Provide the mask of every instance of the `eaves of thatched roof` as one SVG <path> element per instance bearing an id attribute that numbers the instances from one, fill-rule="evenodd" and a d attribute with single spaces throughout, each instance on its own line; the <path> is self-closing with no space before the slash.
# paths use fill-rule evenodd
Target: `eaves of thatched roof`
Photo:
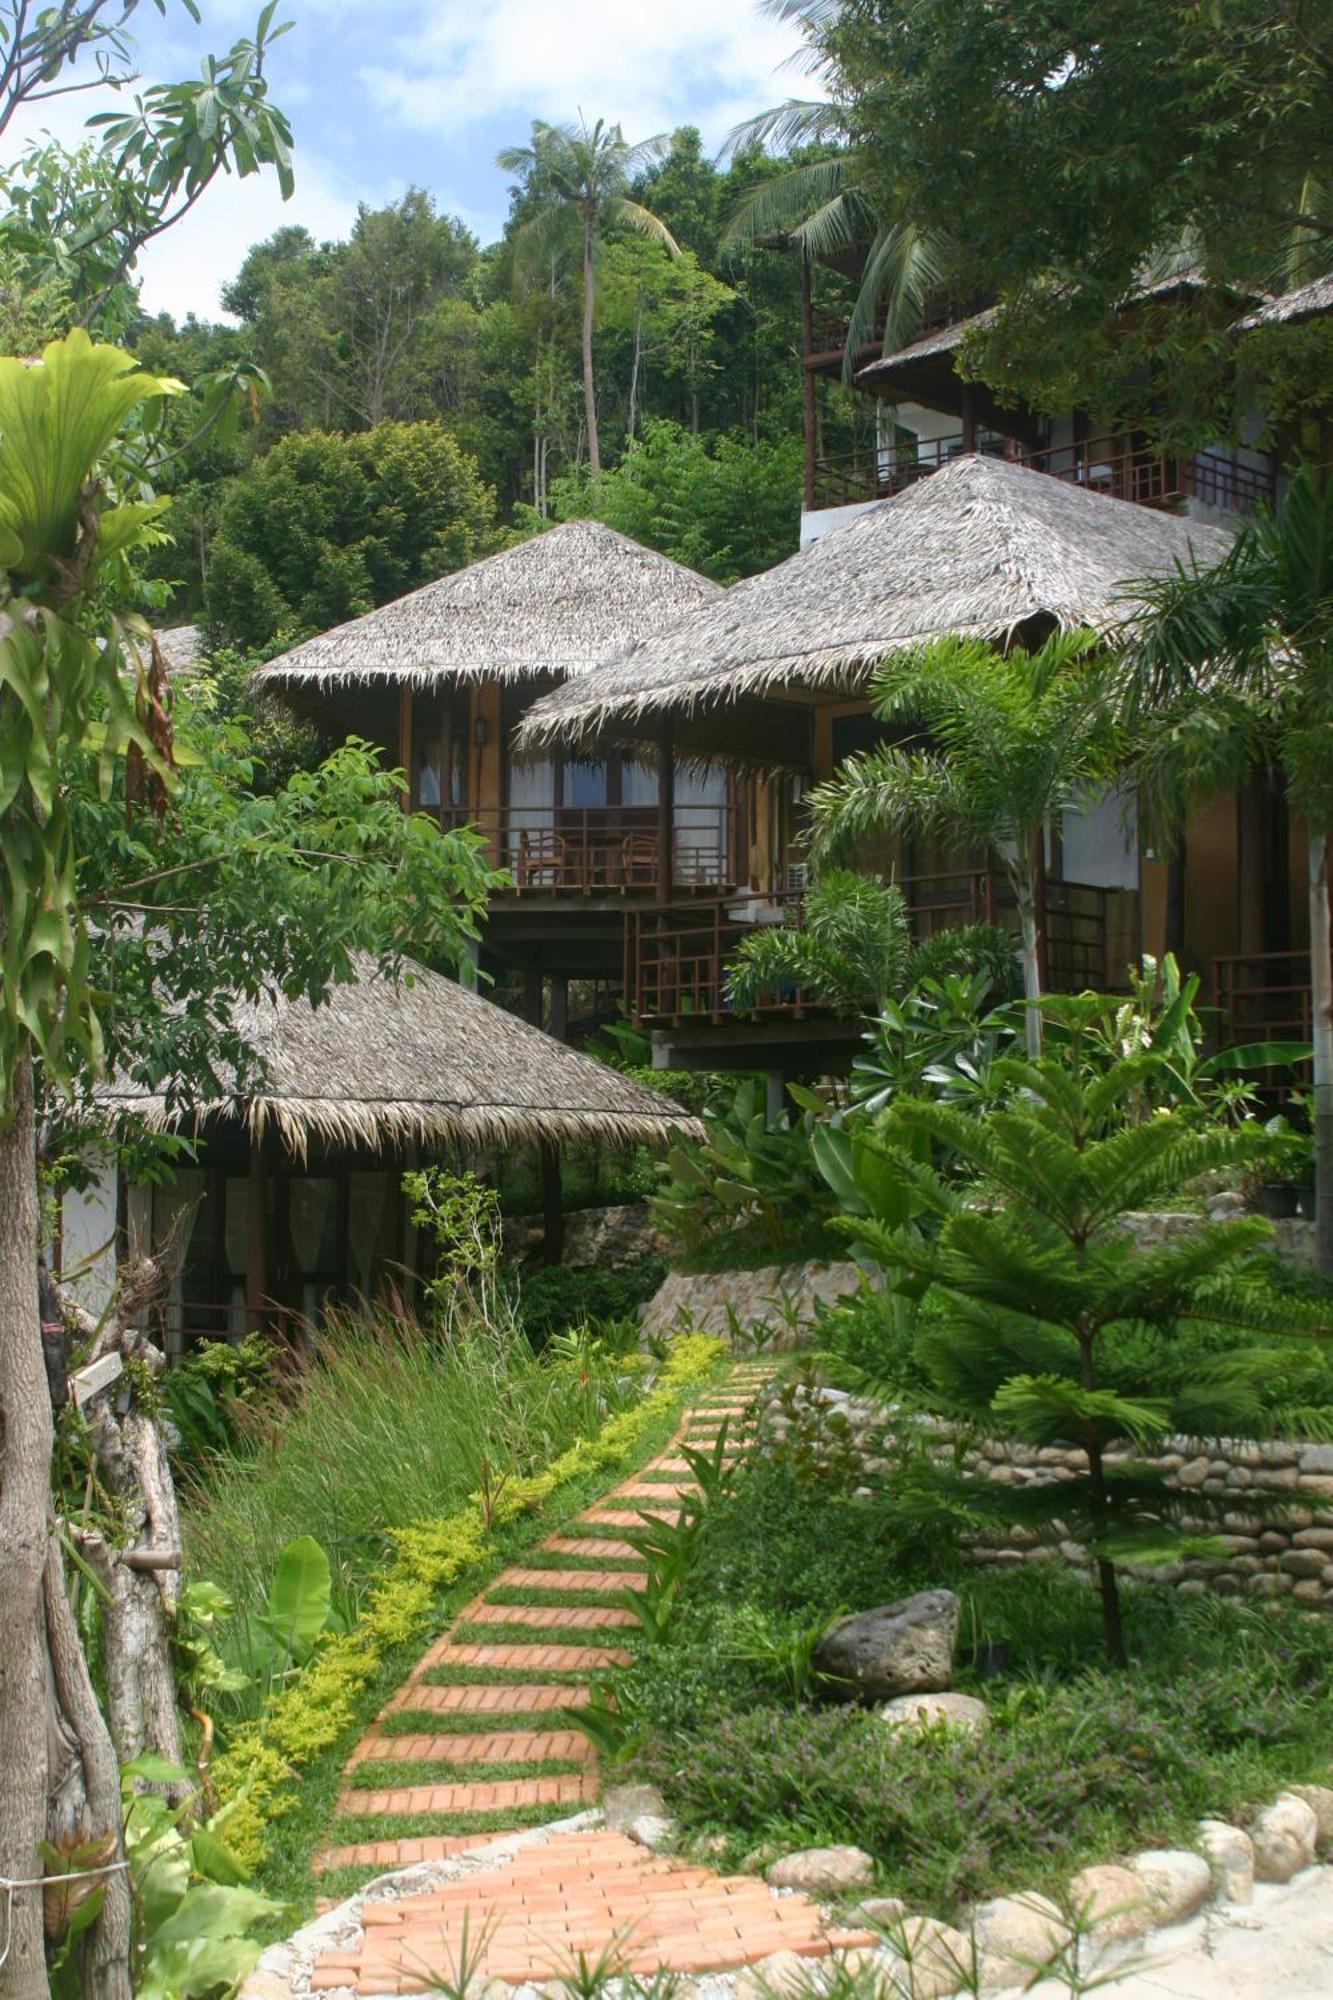
<path id="1" fill-rule="evenodd" d="M 996 308 L 988 307 L 972 315 L 937 327 L 902 347 L 868 364 L 856 373 L 855 382 L 874 384 L 876 380 L 904 365 L 956 351 L 968 335 L 991 325 L 996 317 Z"/>
<path id="2" fill-rule="evenodd" d="M 1298 288 L 1267 300 L 1263 305 L 1240 321 L 1241 330 L 1276 324 L 1295 324 L 1333 312 L 1333 273 L 1328 273 Z"/>
<path id="3" fill-rule="evenodd" d="M 136 1119 L 155 1129 L 197 1128 L 215 1117 L 240 1122 L 256 1138 L 273 1129 L 287 1152 L 303 1158 L 310 1143 L 381 1151 L 415 1143 L 465 1148 L 504 1146 L 538 1140 L 660 1145 L 697 1124 L 676 1102 L 576 1051 L 450 979 L 410 963 L 395 981 L 363 957 L 353 981 L 335 988 L 324 1006 L 279 997 L 235 1005 L 232 1020 L 263 1061 L 264 1080 L 253 1094 L 229 1094 L 203 1105 L 183 1107 L 166 1094 L 148 1095 L 112 1080 L 97 1089 L 98 1109 L 114 1123 Z"/>
<path id="4" fill-rule="evenodd" d="M 734 585 L 723 598 L 536 702 L 519 726 L 521 748 L 632 738 L 671 717 L 691 718 L 698 747 L 710 732 L 719 751 L 744 755 L 743 732 L 730 730 L 723 710 L 752 707 L 760 697 L 858 694 L 884 656 L 951 634 L 1006 642 L 1034 620 L 1109 633 L 1130 615 L 1125 582 L 1192 561 L 1213 562 L 1231 545 L 1228 531 L 1114 499 L 1007 461 L 969 454 L 862 514 L 773 569 Z"/>
<path id="5" fill-rule="evenodd" d="M 585 673 L 603 657 L 645 638 L 722 593 L 720 585 L 596 521 L 575 521 L 537 535 L 301 644 L 257 671 L 254 686 L 272 691 L 365 682 L 430 687 L 454 679 L 519 680 L 545 676 L 570 677 Z"/>

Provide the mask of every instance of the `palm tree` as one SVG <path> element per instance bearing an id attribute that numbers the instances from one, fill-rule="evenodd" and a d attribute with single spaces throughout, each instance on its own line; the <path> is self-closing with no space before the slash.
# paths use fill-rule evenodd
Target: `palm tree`
<path id="1" fill-rule="evenodd" d="M 1319 1271 L 1333 1276 L 1333 970 L 1330 965 L 1329 853 L 1333 824 L 1333 474 L 1305 466 L 1293 477 L 1278 510 L 1264 510 L 1242 526 L 1225 558 L 1208 568 L 1194 566 L 1128 586 L 1146 609 L 1131 623 L 1126 659 L 1127 721 L 1141 730 L 1151 754 L 1166 725 L 1187 721 L 1201 744 L 1199 789 L 1206 789 L 1210 772 L 1227 770 L 1227 746 L 1233 771 L 1274 752 L 1284 773 L 1290 805 L 1306 820 L 1313 1031 L 1313 1094 L 1317 1199 L 1316 1256 Z M 1187 781 L 1178 788 L 1187 803 L 1191 788 Z"/>
<path id="2" fill-rule="evenodd" d="M 743 939 L 727 971 L 727 993 L 730 1006 L 743 1011 L 759 1004 L 775 987 L 796 986 L 840 1015 L 853 1018 L 901 996 L 927 979 L 950 974 L 981 975 L 998 998 L 1009 998 L 1016 969 L 1012 936 L 982 923 L 943 931 L 914 942 L 906 899 L 899 885 L 848 869 L 831 869 L 818 878 L 805 895 L 798 921 L 759 928 Z"/>
<path id="3" fill-rule="evenodd" d="M 1107 700 L 1110 665 L 1097 657 L 1102 642 L 1090 631 L 1054 632 L 1037 650 L 1004 652 L 982 639 L 949 637 L 883 663 L 871 684 L 874 711 L 882 721 L 912 721 L 930 740 L 919 749 L 887 744 L 847 759 L 834 777 L 811 792 L 813 858 L 836 858 L 873 834 L 938 835 L 961 846 L 986 848 L 1010 880 L 1019 917 L 1029 1053 L 1041 1053 L 1040 899 L 1046 827 L 1108 786 L 1116 771 L 1122 736 Z"/>
<path id="4" fill-rule="evenodd" d="M 663 134 L 632 146 L 626 142 L 619 124 L 608 126 L 599 118 L 591 128 L 582 119 L 577 127 L 533 122 L 531 145 L 504 149 L 496 158 L 501 169 L 519 175 L 536 199 L 535 212 L 519 233 L 532 244 L 545 241 L 571 217 L 577 217 L 582 233 L 582 369 L 590 472 L 595 479 L 601 471 L 593 356 L 595 301 L 595 253 L 598 236 L 607 225 L 632 228 L 660 242 L 672 257 L 681 253 L 668 228 L 646 208 L 632 199 L 628 191 L 634 175 L 664 154 L 670 140 Z"/>
<path id="5" fill-rule="evenodd" d="M 775 177 L 762 180 L 739 202 L 723 230 L 720 247 L 736 249 L 777 239 L 795 246 L 806 265 L 849 249 L 867 252 L 847 332 L 843 374 L 850 378 L 857 354 L 872 341 L 877 318 L 883 313 L 883 346 L 886 354 L 910 339 L 921 323 L 925 301 L 946 279 L 954 248 L 949 238 L 937 231 L 925 231 L 908 220 L 887 221 L 876 209 L 864 183 L 855 150 L 849 148 L 845 116 L 835 99 L 790 100 L 737 127 L 726 141 L 729 153 L 772 146 L 784 153 L 802 145 L 837 144 L 837 155 L 798 163 Z M 800 23 L 808 49 L 805 66 L 810 73 L 834 80 L 834 65 L 821 37 L 838 15 L 838 0 L 765 0 L 762 11 L 782 20 Z"/>

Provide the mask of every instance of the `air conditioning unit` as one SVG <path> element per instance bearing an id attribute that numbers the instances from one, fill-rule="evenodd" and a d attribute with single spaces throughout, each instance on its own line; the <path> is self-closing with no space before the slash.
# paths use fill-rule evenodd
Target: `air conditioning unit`
<path id="1" fill-rule="evenodd" d="M 808 883 L 808 863 L 789 863 L 786 872 L 786 886 L 789 893 L 802 894 L 806 891 Z"/>

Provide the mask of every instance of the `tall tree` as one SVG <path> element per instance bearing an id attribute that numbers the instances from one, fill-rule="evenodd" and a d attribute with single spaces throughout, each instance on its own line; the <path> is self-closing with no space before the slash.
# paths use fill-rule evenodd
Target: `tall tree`
<path id="1" fill-rule="evenodd" d="M 875 713 L 881 720 L 923 729 L 928 742 L 915 749 L 890 743 L 847 759 L 836 776 L 810 794 L 815 857 L 843 855 L 873 833 L 934 834 L 961 848 L 982 848 L 1010 879 L 1018 913 L 1022 946 L 1028 1054 L 1041 1053 L 1041 912 L 1046 830 L 1113 780 L 1121 739 L 1108 702 L 1109 666 L 1095 658 L 1100 643 L 1094 634 L 1080 630 L 1053 634 L 1034 652 L 1017 648 L 1006 654 L 983 640 L 947 638 L 881 666 L 871 685 Z"/>
<path id="2" fill-rule="evenodd" d="M 1277 752 L 1292 805 L 1307 827 L 1307 876 L 1312 988 L 1314 1125 L 1317 1201 L 1316 1247 L 1319 1270 L 1333 1276 L 1333 980 L 1329 872 L 1333 827 L 1333 475 L 1306 467 L 1293 478 L 1281 506 L 1243 524 L 1229 553 L 1211 568 L 1194 567 L 1133 585 L 1147 610 L 1131 629 L 1127 679 L 1133 693 L 1129 719 L 1155 741 L 1165 722 L 1191 711 L 1204 724 L 1195 734 L 1206 770 L 1225 762 L 1227 737 L 1236 745 L 1235 766 Z"/>
<path id="3" fill-rule="evenodd" d="M 506 148 L 496 157 L 499 167 L 518 176 L 535 199 L 535 210 L 521 232 L 530 250 L 538 248 L 575 217 L 581 236 L 582 274 L 582 368 L 589 465 L 594 479 L 601 474 L 601 459 L 593 353 L 596 300 L 596 254 L 599 235 L 610 225 L 636 230 L 657 240 L 674 257 L 679 249 L 667 226 L 629 195 L 633 175 L 664 152 L 668 142 L 663 135 L 630 146 L 619 127 L 598 119 L 594 125 L 558 127 L 534 120 L 530 146 Z"/>
<path id="4" fill-rule="evenodd" d="M 1327 113 L 1333 62 L 1333 9 L 1328 0 L 1178 0 L 1077 0 L 1056 9 L 1039 0 L 818 0 L 807 13 L 871 203 L 881 215 L 952 235 L 970 289 L 1000 302 L 998 317 L 970 341 L 965 363 L 995 388 L 1048 410 L 1071 395 L 1101 418 L 1152 419 L 1155 404 L 1190 393 L 1194 444 L 1238 431 L 1241 417 L 1225 352 L 1208 353 L 1237 318 L 1238 297 L 1333 267 L 1333 127 Z M 1123 307 L 1148 279 L 1155 287 L 1139 336 L 1126 331 Z"/>

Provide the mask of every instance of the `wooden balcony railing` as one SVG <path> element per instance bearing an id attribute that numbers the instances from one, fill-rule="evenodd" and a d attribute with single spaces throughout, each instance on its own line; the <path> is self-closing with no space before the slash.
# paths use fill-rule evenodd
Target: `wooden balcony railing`
<path id="1" fill-rule="evenodd" d="M 519 897 L 656 893 L 659 889 L 659 823 L 656 807 L 577 807 L 519 806 L 489 811 L 454 808 L 447 816 L 449 824 L 473 827 L 485 837 L 496 863 L 507 868 L 513 881 L 509 893 Z M 723 890 L 742 877 L 734 847 L 738 816 L 725 804 L 677 806 L 673 816 L 673 889 Z"/>
<path id="2" fill-rule="evenodd" d="M 1263 1041 L 1310 1041 L 1314 1029 L 1309 951 L 1224 956 L 1213 960 L 1213 994 L 1217 1011 L 1217 1033 L 1223 1046 Z"/>
<path id="3" fill-rule="evenodd" d="M 732 1015 L 726 992 L 726 970 L 743 938 L 761 927 L 799 920 L 800 894 L 740 897 L 655 909 L 634 909 L 627 913 L 625 991 L 635 1017 L 641 1021 L 724 1020 Z M 1051 990 L 1073 991 L 1110 985 L 1107 915 L 1111 891 L 1096 886 L 1051 880 L 1046 884 L 1045 977 Z M 1006 877 L 989 870 L 961 870 L 901 879 L 915 933 L 923 938 L 945 928 L 979 922 L 1015 926 L 1014 897 Z M 806 992 L 795 987 L 772 991 L 751 1012 L 753 1018 L 801 1019 L 821 1009 Z"/>
<path id="4" fill-rule="evenodd" d="M 1042 450 L 1014 453 L 1015 462 L 1113 497 L 1156 508 L 1175 508 L 1192 499 L 1231 513 L 1252 514 L 1261 503 L 1271 503 L 1275 495 L 1275 475 L 1271 462 L 1258 466 L 1231 452 L 1206 451 L 1189 458 L 1172 458 L 1126 443 L 1123 437 L 1100 437 Z M 832 507 L 888 497 L 902 491 L 963 452 L 962 433 L 923 442 L 910 458 L 899 451 L 865 451 L 817 461 L 814 470 L 815 506 Z"/>

